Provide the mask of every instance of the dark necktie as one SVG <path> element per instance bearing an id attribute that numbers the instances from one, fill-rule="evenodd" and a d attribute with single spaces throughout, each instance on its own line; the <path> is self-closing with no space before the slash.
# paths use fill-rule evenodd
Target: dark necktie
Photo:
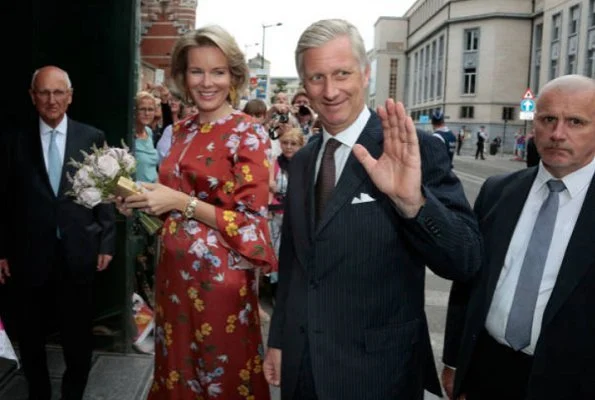
<path id="1" fill-rule="evenodd" d="M 335 151 L 340 147 L 341 143 L 335 139 L 332 138 L 327 141 L 322 157 L 316 183 L 315 191 L 316 197 L 315 201 L 316 217 L 316 223 L 320 220 L 327 202 L 329 199 L 335 186 L 336 174 L 334 156 Z"/>
<path id="2" fill-rule="evenodd" d="M 514 350 L 518 351 L 530 345 L 534 312 L 545 265 L 551 242 L 559 205 L 559 193 L 565 189 L 564 183 L 560 180 L 551 180 L 546 183 L 550 192 L 540 209 L 532 233 L 521 269 L 506 327 L 505 338 Z"/>

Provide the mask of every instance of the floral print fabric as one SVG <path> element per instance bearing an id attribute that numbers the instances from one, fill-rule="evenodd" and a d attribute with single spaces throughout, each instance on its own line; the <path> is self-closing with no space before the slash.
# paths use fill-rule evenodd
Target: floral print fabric
<path id="1" fill-rule="evenodd" d="M 187 220 L 178 212 L 173 212 L 166 218 L 161 237 L 162 249 L 156 279 L 156 331 L 154 380 L 149 399 L 193 400 L 212 399 L 237 399 L 254 400 L 269 399 L 269 390 L 262 371 L 264 352 L 261 335 L 256 293 L 255 266 L 266 272 L 276 269 L 276 260 L 270 240 L 266 217 L 267 213 L 270 143 L 264 129 L 243 113 L 235 111 L 225 118 L 200 126 L 196 115 L 175 125 L 171 151 L 160 166 L 160 182 L 214 205 L 216 210 L 217 230 L 193 219 Z"/>

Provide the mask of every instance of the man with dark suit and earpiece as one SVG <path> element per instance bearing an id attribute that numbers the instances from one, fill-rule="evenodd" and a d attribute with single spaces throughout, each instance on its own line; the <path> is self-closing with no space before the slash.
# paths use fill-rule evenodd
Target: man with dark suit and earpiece
<path id="1" fill-rule="evenodd" d="M 314 23 L 302 35 L 296 48 L 296 65 L 311 103 L 322 121 L 323 131 L 294 156 L 291 163 L 282 234 L 277 300 L 270 327 L 267 355 L 263 367 L 267 380 L 274 385 L 281 385 L 282 400 L 334 399 L 349 400 L 422 400 L 425 388 L 440 394 L 424 309 L 424 288 L 426 265 L 445 278 L 465 281 L 473 277 L 480 265 L 479 231 L 460 182 L 451 171 L 449 158 L 442 142 L 430 135 L 417 133 L 402 104 L 389 100 L 376 113 L 365 106 L 364 100 L 370 74 L 364 43 L 356 28 L 344 20 L 325 20 Z"/>
<path id="2" fill-rule="evenodd" d="M 29 390 L 29 400 L 51 400 L 51 386 L 45 351 L 46 327 L 56 320 L 59 329 L 66 367 L 61 386 L 61 400 L 82 400 L 91 364 L 92 345 L 91 326 L 93 313 L 92 290 L 95 272 L 104 270 L 111 260 L 115 245 L 114 205 L 102 204 L 90 210 L 78 204 L 67 193 L 72 187 L 66 176 L 75 174 L 74 167 L 67 163 L 72 158 L 82 162 L 81 150 L 89 152 L 94 144 L 100 148 L 105 142 L 104 133 L 93 127 L 74 121 L 66 116 L 66 111 L 72 100 L 73 92 L 68 74 L 55 66 L 46 66 L 34 72 L 29 94 L 39 115 L 19 132 L 5 136 L 8 142 L 3 144 L 6 154 L 0 173 L 3 194 L 0 198 L 0 208 L 6 212 L 0 230 L 0 285 L 12 285 L 10 306 L 13 311 L 22 366 Z"/>
<path id="3" fill-rule="evenodd" d="M 445 334 L 443 384 L 450 399 L 464 397 L 468 400 L 590 400 L 595 399 L 595 252 L 593 237 L 595 222 L 595 109 L 595 80 L 579 75 L 566 75 L 550 81 L 540 90 L 533 124 L 535 145 L 541 157 L 539 165 L 510 174 L 489 178 L 482 187 L 474 206 L 483 238 L 484 260 L 480 275 L 468 282 L 455 281 L 451 289 Z"/>

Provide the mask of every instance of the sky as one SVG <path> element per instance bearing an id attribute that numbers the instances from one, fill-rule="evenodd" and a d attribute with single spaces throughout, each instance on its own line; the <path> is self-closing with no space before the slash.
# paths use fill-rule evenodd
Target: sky
<path id="1" fill-rule="evenodd" d="M 334 0 L 299 0 L 295 1 L 271 0 L 251 0 L 247 1 L 231 0 L 198 0 L 196 27 L 213 24 L 220 25 L 234 36 L 241 49 L 245 52 L 249 60 L 262 52 L 263 25 L 276 25 L 279 21 L 282 25 L 265 28 L 265 45 L 264 54 L 266 59 L 271 62 L 271 76 L 296 77 L 297 73 L 294 64 L 294 52 L 299 36 L 310 24 L 320 19 L 333 18 L 346 19 L 357 27 L 365 41 L 366 50 L 373 49 L 374 33 L 374 25 L 380 16 L 401 17 L 416 0 L 365 0 L 360 3 Z"/>

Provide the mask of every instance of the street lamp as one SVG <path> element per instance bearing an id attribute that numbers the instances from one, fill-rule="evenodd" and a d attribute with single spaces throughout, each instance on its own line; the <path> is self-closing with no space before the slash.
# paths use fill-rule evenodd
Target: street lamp
<path id="1" fill-rule="evenodd" d="M 264 69 L 265 55 L 265 32 L 266 28 L 274 27 L 276 26 L 280 26 L 283 24 L 280 22 L 277 23 L 268 25 L 262 24 L 263 33 L 262 44 L 261 65 L 261 69 Z"/>

